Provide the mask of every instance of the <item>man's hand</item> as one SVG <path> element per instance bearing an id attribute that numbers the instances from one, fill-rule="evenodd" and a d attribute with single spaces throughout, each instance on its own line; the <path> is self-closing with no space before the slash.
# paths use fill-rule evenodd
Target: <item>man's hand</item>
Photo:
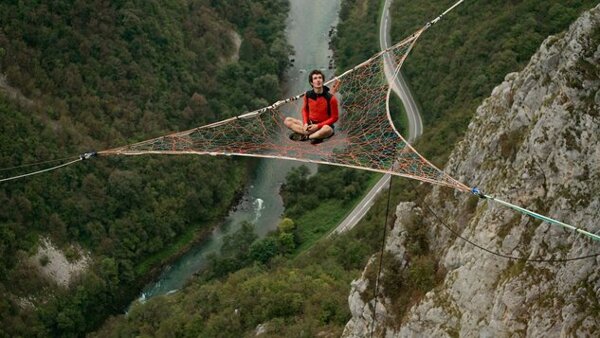
<path id="1" fill-rule="evenodd" d="M 341 84 L 341 81 L 338 79 L 336 79 L 333 85 L 331 90 L 330 91 L 331 94 L 335 94 L 338 90 Z"/>
<path id="2" fill-rule="evenodd" d="M 315 132 L 320 129 L 319 128 L 318 125 L 314 124 L 312 124 L 307 126 L 306 130 L 311 133 Z"/>

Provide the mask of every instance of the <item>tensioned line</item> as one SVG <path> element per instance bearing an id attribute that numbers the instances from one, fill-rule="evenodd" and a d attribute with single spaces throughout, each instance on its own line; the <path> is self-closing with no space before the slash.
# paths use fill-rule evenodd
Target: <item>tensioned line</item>
<path id="1" fill-rule="evenodd" d="M 327 82 L 326 84 L 339 83 L 338 99 L 341 113 L 335 136 L 316 146 L 301 142 L 292 141 L 287 138 L 288 129 L 284 126 L 285 111 L 299 111 L 303 93 L 274 103 L 269 106 L 207 125 L 116 148 L 100 151 L 98 155 L 186 154 L 240 156 L 280 159 L 340 166 L 395 175 L 453 188 L 465 192 L 472 192 L 483 198 L 487 198 L 519 212 L 577 232 L 595 240 L 600 240 L 600 236 L 579 228 L 484 194 L 475 188 L 470 188 L 436 167 L 416 151 L 395 128 L 387 111 L 389 85 L 384 73 L 384 55 L 390 56 L 397 65 L 394 74 L 395 78 L 408 55 L 421 34 L 465 0 L 460 0 L 437 17 L 403 40 L 384 50 Z M 68 166 L 97 154 L 93 152 L 80 155 L 79 159 L 53 167 L 26 174 L 0 179 L 3 182 L 38 174 Z"/>

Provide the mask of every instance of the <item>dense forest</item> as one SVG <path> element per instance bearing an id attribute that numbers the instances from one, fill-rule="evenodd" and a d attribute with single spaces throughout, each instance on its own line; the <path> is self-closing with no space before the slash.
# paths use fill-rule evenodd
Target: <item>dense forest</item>
<path id="1" fill-rule="evenodd" d="M 366 187 L 378 177 L 370 173 L 336 167 L 320 166 L 316 174 L 311 175 L 306 167 L 300 166 L 289 173 L 281 192 L 285 206 L 285 217 L 276 230 L 265 238 L 258 239 L 251 224 L 246 224 L 237 232 L 225 238 L 220 254 L 212 257 L 208 269 L 187 287 L 173 295 L 155 297 L 143 304 L 136 304 L 127 316 L 114 317 L 99 331 L 95 333 L 98 337 L 113 336 L 158 335 L 168 334 L 193 337 L 226 337 L 255 335 L 257 327 L 262 327 L 268 336 L 280 337 L 295 336 L 313 337 L 318 335 L 336 337 L 340 335 L 350 315 L 347 303 L 350 281 L 359 275 L 371 254 L 377 250 L 381 240 L 381 229 L 386 220 L 381 204 L 375 208 L 375 212 L 365 218 L 355 230 L 341 237 L 323 237 L 344 215 L 335 214 L 340 210 L 346 210 L 358 200 Z M 362 1 L 366 6 L 357 6 L 352 2 L 343 2 L 341 21 L 338 27 L 359 27 L 372 33 L 373 39 L 366 44 L 344 42 L 353 50 L 347 55 L 360 59 L 377 51 L 378 3 Z M 342 29 L 336 39 L 352 40 L 350 33 Z M 339 56 L 335 61 L 348 64 L 354 61 Z M 402 192 L 395 197 L 406 199 L 413 196 Z"/>
<path id="2" fill-rule="evenodd" d="M 349 233 L 312 242 L 301 234 L 302 229 L 316 223 L 314 218 L 300 226 L 302 218 L 319 213 L 312 205 L 341 199 L 325 194 L 314 200 L 316 188 L 311 188 L 309 181 L 332 177 L 332 173 L 341 180 L 337 194 L 354 189 L 351 185 L 366 179 L 354 176 L 348 182 L 342 177 L 353 174 L 335 169 L 322 170 L 315 176 L 308 176 L 306 170 L 300 167 L 289 174 L 283 192 L 287 217 L 273 234 L 259 241 L 249 224 L 227 239 L 220 256 L 213 257 L 213 267 L 176 295 L 154 298 L 144 305 L 136 305 L 129 315 L 112 318 L 97 336 L 157 335 L 168 334 L 184 336 L 252 336 L 261 331 L 267 336 L 339 336 L 350 315 L 347 302 L 350 281 L 359 276 L 367 261 L 380 247 L 384 226 L 390 226 L 393 220 L 387 213 L 387 195 L 383 194 L 363 220 Z M 571 10 L 562 12 L 558 21 L 546 22 L 545 18 L 557 15 L 551 7 L 563 5 L 557 1 L 536 4 L 527 1 L 503 3 L 496 2 L 483 4 L 466 3 L 424 34 L 406 63 L 407 73 L 425 114 L 426 128 L 433 130 L 416 145 L 440 164 L 444 163 L 454 143 L 458 140 L 476 106 L 507 73 L 522 68 L 546 35 L 560 32 L 585 9 L 593 6 L 592 1 L 569 3 Z M 444 278 L 444 272 L 437 263 L 435 253 L 431 252 L 419 217 L 415 217 L 406 224 L 412 245 L 407 248 L 411 263 L 407 269 L 396 269 L 394 260 L 388 255 L 383 255 L 383 263 L 388 273 L 380 280 L 395 307 L 394 312 L 401 314 Z M 342 70 L 361 61 L 378 50 L 377 33 L 380 1 L 347 0 L 342 2 L 338 32 L 334 39 L 337 66 Z M 426 5 L 421 2 L 397 4 L 394 8 L 394 37 L 398 39 L 418 28 L 450 5 L 450 1 L 432 1 Z M 402 201 L 413 201 L 419 204 L 430 187 L 401 179 L 394 179 L 390 193 L 393 206 Z M 504 49 L 489 46 L 513 46 L 519 56 L 509 63 L 495 63 Z M 461 97 L 446 95 L 442 98 L 436 97 L 451 87 L 461 92 Z M 374 281 L 376 274 L 375 268 L 366 271 L 366 278 Z M 434 102 L 446 102 L 444 108 L 429 108 Z M 453 44 L 442 42 L 449 34 L 456 40 Z M 370 288 L 364 299 L 373 297 Z M 486 74 L 486 80 L 472 74 Z M 461 59 L 453 59 L 460 49 Z M 520 29 L 506 28 L 522 25 Z M 308 240 L 313 246 L 303 245 Z"/>
<path id="3" fill-rule="evenodd" d="M 351 191 L 362 191 L 371 175 L 361 171 L 324 166 L 319 167 L 319 173 L 312 176 L 304 165 L 289 172 L 282 194 L 286 207 L 286 216 L 275 231 L 259 240 L 250 223 L 244 224 L 239 231 L 225 237 L 219 256 L 211 257 L 208 269 L 204 271 L 185 288 L 174 294 L 154 297 L 143 304 L 136 303 L 127 315 L 112 318 L 93 336 L 106 337 L 149 335 L 167 335 L 190 337 L 238 337 L 252 335 L 261 323 L 268 334 L 277 337 L 300 336 L 312 337 L 320 333 L 331 337 L 339 336 L 350 314 L 346 304 L 350 281 L 359 274 L 368 257 L 376 248 L 380 240 L 376 229 L 384 224 L 378 221 L 366 223 L 344 239 L 323 239 L 325 225 L 310 216 L 321 209 L 330 210 L 332 204 L 339 206 L 357 199 Z M 345 191 L 348 196 L 345 200 L 339 198 Z M 316 244 L 313 234 L 321 238 Z M 321 193 L 314 194 L 320 186 Z"/>
<path id="4" fill-rule="evenodd" d="M 170 131 L 186 129 L 256 108 L 279 97 L 280 80 L 288 62 L 289 49 L 283 34 L 288 3 L 282 0 L 268 0 L 247 2 L 198 0 L 192 1 L 104 1 L 0 2 L 0 71 L 3 75 L 0 98 L 1 130 L 0 160 L 3 178 L 40 167 L 21 165 L 64 158 L 90 150 L 122 145 Z M 98 158 L 52 173 L 2 184 L 0 201 L 0 336 L 82 336 L 102 323 L 109 314 L 121 313 L 156 267 L 169 257 L 175 243 L 182 246 L 201 237 L 216 224 L 234 201 L 252 169 L 252 162 L 225 158 L 175 157 L 142 157 L 136 158 Z M 33 266 L 48 264 L 48 257 L 35 263 L 30 258 L 45 237 L 75 261 L 82 251 L 92 256 L 92 266 L 67 288 L 57 285 Z"/>
<path id="5" fill-rule="evenodd" d="M 332 43 L 334 47 L 334 55 L 336 62 L 338 74 L 359 64 L 372 56 L 379 51 L 379 36 L 380 2 L 368 0 L 342 0 L 339 16 L 340 20 L 337 27 L 337 33 L 332 39 Z"/>
<path id="6" fill-rule="evenodd" d="M 424 33 L 404 65 L 403 71 L 421 108 L 425 126 L 423 135 L 416 147 L 436 164 L 441 166 L 446 162 L 453 145 L 460 140 L 475 110 L 484 98 L 490 95 L 493 88 L 500 83 L 508 73 L 521 70 L 546 37 L 562 32 L 584 11 L 596 5 L 597 1 L 587 0 L 543 1 L 531 0 L 506 1 L 465 2 Z M 417 2 L 394 1 L 392 8 L 392 39 L 399 40 L 421 27 L 455 2 L 451 0 L 431 0 L 425 4 Z"/>
<path id="7" fill-rule="evenodd" d="M 184 2 L 116 2 L 106 3 L 0 4 L 0 64 L 10 86 L 22 92 L 21 100 L 0 96 L 0 113 L 7 118 L 1 127 L 0 157 L 4 167 L 57 158 L 89 149 L 109 147 L 231 116 L 274 100 L 279 94 L 279 82 L 289 54 L 282 32 L 288 4 L 283 1 L 195 1 Z M 245 182 L 251 163 L 227 158 L 152 158 L 96 159 L 57 173 L 5 185 L 0 192 L 0 336 L 80 336 L 96 328 L 110 314 L 120 313 L 148 269 L 161 260 L 164 251 L 185 236 L 195 237 L 218 221 Z M 291 173 L 283 189 L 287 218 L 265 239 L 258 240 L 250 224 L 227 238 L 220 255 L 212 257 L 211 268 L 175 295 L 157 297 L 133 307 L 127 316 L 112 317 L 94 336 L 253 336 L 259 328 L 274 336 L 339 336 L 350 315 L 347 303 L 351 280 L 358 277 L 370 256 L 380 248 L 383 229 L 394 221 L 386 216 L 385 193 L 356 228 L 344 235 L 317 240 L 324 232 L 316 216 L 323 210 L 314 201 L 330 210 L 359 198 L 356 194 L 368 184 L 369 176 L 354 170 L 322 167 L 314 178 L 301 167 Z M 507 73 L 523 67 L 545 36 L 563 31 L 593 1 L 525 1 L 465 3 L 424 34 L 405 64 L 405 72 L 425 115 L 425 134 L 416 146 L 437 163 L 442 165 L 480 102 Z M 378 51 L 379 0 L 344 0 L 334 42 L 336 62 L 341 71 Z M 415 244 L 410 250 L 412 268 L 398 272 L 388 265 L 389 273 L 382 281 L 400 312 L 436 285 L 442 274 L 415 218 L 408 228 Z M 68 289 L 58 288 L 24 263 L 44 235 L 65 248 L 76 242 L 95 256 L 91 271 Z M 434 0 L 428 2 L 396 3 L 393 8 L 393 37 L 397 40 L 414 31 L 454 2 Z M 402 200 L 418 200 L 427 189 L 396 178 L 391 190 L 392 204 Z M 319 192 L 319 179 L 334 180 L 336 184 Z M 239 33 L 242 42 L 237 54 L 232 31 Z M 367 277 L 374 279 L 374 271 L 367 271 Z M 394 265 L 385 256 L 383 264 Z"/>

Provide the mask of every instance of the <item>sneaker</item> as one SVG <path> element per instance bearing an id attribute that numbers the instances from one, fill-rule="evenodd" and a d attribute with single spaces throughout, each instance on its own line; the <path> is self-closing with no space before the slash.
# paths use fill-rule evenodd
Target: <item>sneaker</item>
<path id="1" fill-rule="evenodd" d="M 315 139 L 311 139 L 310 142 L 312 145 L 316 145 L 322 143 L 323 141 L 323 139 L 317 138 L 313 138 Z"/>
<path id="2" fill-rule="evenodd" d="M 290 140 L 295 141 L 304 141 L 308 140 L 308 135 L 306 135 L 298 133 L 293 133 L 289 135 Z"/>

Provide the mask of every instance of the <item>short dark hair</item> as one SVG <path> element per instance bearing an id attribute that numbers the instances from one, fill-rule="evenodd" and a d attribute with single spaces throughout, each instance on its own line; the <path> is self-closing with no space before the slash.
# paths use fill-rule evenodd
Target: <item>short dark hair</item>
<path id="1" fill-rule="evenodd" d="M 321 75 L 323 79 L 324 82 L 325 80 L 325 76 L 320 70 L 316 69 L 310 72 L 308 78 L 309 84 L 313 85 L 312 84 L 312 79 L 313 75 Z"/>

